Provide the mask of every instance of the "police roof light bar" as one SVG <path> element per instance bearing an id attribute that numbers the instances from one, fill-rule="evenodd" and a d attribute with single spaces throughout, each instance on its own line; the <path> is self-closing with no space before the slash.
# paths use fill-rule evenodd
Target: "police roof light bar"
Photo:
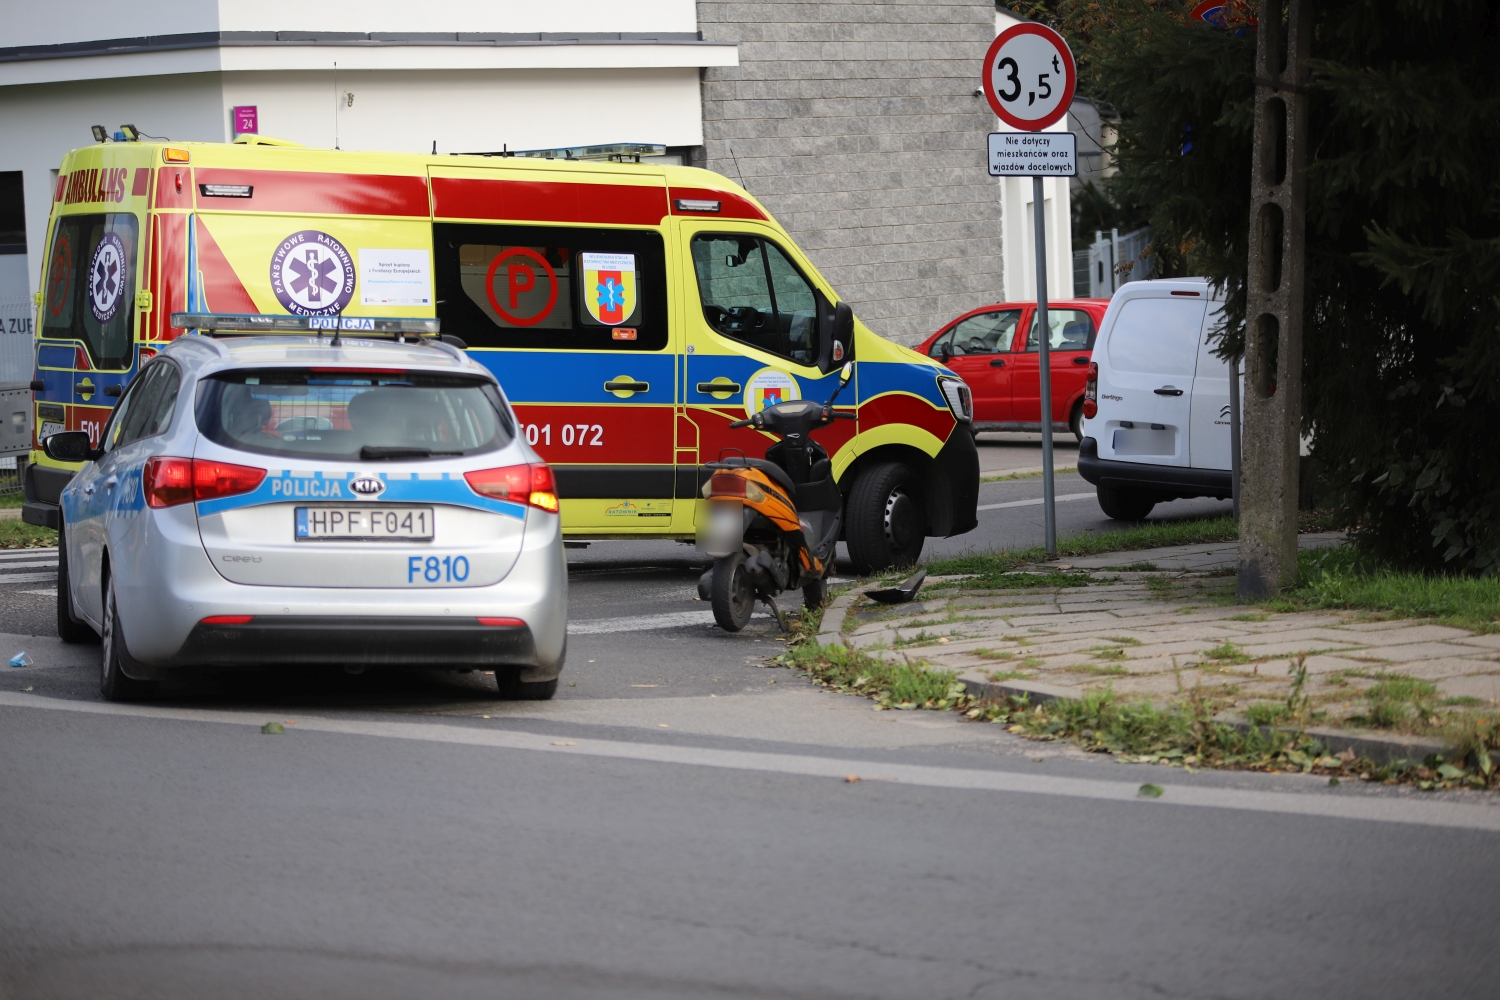
<path id="1" fill-rule="evenodd" d="M 440 332 L 440 319 L 329 316 L 325 317 L 270 314 L 171 313 L 170 326 L 175 329 L 196 330 L 207 333 L 339 333 L 382 334 L 394 336 L 437 336 Z"/>

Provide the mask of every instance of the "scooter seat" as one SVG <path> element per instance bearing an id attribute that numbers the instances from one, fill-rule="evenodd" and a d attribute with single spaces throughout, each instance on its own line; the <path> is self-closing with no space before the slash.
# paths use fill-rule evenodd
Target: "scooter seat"
<path id="1" fill-rule="evenodd" d="M 718 462 L 709 464 L 708 468 L 723 467 L 747 467 L 754 468 L 765 473 L 775 482 L 783 488 L 790 498 L 795 494 L 796 488 L 786 471 L 776 464 L 766 459 L 748 457 L 732 456 L 725 458 Z"/>

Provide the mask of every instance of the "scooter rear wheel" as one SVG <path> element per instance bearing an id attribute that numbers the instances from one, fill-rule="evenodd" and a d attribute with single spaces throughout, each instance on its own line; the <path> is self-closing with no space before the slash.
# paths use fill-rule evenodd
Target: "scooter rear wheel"
<path id="1" fill-rule="evenodd" d="M 711 588 L 711 604 L 716 622 L 724 631 L 735 632 L 742 630 L 750 621 L 755 601 L 754 589 L 745 568 L 746 557 L 743 550 L 715 560 Z"/>
<path id="2" fill-rule="evenodd" d="M 815 610 L 820 608 L 827 602 L 829 591 L 829 586 L 825 577 L 807 584 L 802 588 L 804 607 L 809 610 Z"/>

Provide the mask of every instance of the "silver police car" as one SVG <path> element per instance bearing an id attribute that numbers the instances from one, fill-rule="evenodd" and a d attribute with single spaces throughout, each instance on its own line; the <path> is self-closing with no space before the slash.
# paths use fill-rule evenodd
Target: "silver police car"
<path id="1" fill-rule="evenodd" d="M 65 641 L 102 641 L 101 691 L 109 701 L 148 697 L 170 669 L 278 664 L 398 665 L 493 670 L 503 697 L 550 699 L 565 658 L 567 576 L 553 472 L 529 447 L 495 378 L 458 349 L 433 338 L 403 342 L 299 335 L 217 336 L 194 334 L 176 339 L 142 369 L 120 398 L 95 447 L 82 431 L 47 437 L 43 448 L 54 460 L 86 462 L 61 494 L 58 618 Z"/>

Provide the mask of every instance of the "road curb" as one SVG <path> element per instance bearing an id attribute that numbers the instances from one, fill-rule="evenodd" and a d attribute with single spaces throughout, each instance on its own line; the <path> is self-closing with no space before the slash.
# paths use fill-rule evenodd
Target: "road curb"
<path id="1" fill-rule="evenodd" d="M 1367 732 L 1352 732 L 1322 727 L 1311 727 L 1301 730 L 1281 730 L 1312 738 L 1323 744 L 1330 754 L 1338 754 L 1350 749 L 1357 757 L 1370 760 L 1377 764 L 1388 764 L 1400 760 L 1419 761 L 1431 754 L 1438 754 L 1449 760 L 1455 749 L 1451 745 L 1418 737 L 1395 735 L 1378 735 Z M 1014 696 L 1027 696 L 1033 704 L 1043 704 L 1060 699 L 1077 700 L 1073 692 L 1053 686 L 1032 682 L 1014 680 L 997 682 L 960 675 L 958 679 L 964 685 L 966 694 L 979 699 L 997 700 Z M 1243 719 L 1235 717 L 1216 717 L 1214 721 L 1227 725 L 1245 734 L 1256 728 L 1265 736 L 1273 731 L 1272 727 L 1257 727 Z"/>
<path id="2" fill-rule="evenodd" d="M 825 612 L 821 624 L 821 630 L 815 641 L 821 646 L 846 646 L 842 636 L 842 631 L 848 610 L 864 593 L 863 589 L 855 587 L 837 597 L 829 606 Z"/>

